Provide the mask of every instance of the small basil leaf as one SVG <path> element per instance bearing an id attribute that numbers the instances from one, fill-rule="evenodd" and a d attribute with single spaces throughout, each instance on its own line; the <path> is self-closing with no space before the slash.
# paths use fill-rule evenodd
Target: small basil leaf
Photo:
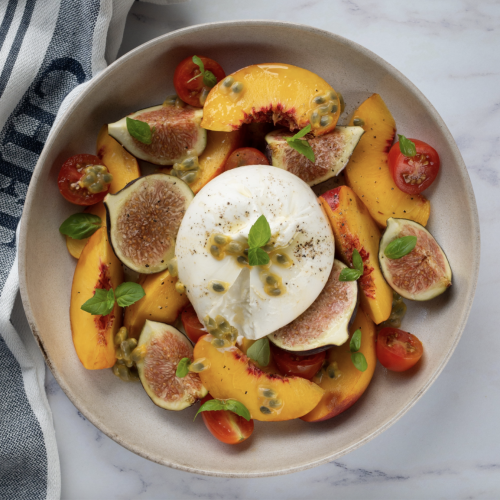
<path id="1" fill-rule="evenodd" d="M 131 282 L 125 282 L 116 287 L 115 293 L 116 299 L 120 307 L 125 307 L 133 304 L 145 296 L 145 292 L 142 286 L 137 283 Z"/>
<path id="2" fill-rule="evenodd" d="M 303 137 L 308 133 L 311 131 L 311 126 L 309 123 L 307 126 L 302 129 L 293 136 L 292 135 L 291 140 L 294 140 L 299 139 Z"/>
<path id="3" fill-rule="evenodd" d="M 217 83 L 217 79 L 214 74 L 210 71 L 206 70 L 203 77 L 203 82 L 206 86 L 210 88 L 214 87 Z"/>
<path id="4" fill-rule="evenodd" d="M 270 348 L 269 341 L 267 337 L 263 337 L 255 342 L 248 348 L 247 352 L 247 356 L 257 362 L 261 366 L 268 366 L 270 359 Z"/>
<path id="5" fill-rule="evenodd" d="M 93 315 L 100 315 L 105 316 L 109 314 L 112 310 L 114 306 L 115 299 L 113 289 L 111 289 L 108 291 L 104 289 L 96 289 L 94 296 L 85 302 L 81 307 L 81 309 Z"/>
<path id="6" fill-rule="evenodd" d="M 101 227 L 102 222 L 99 216 L 87 213 L 76 213 L 67 218 L 61 225 L 59 229 L 60 233 L 78 240 L 90 237 L 95 231 Z"/>
<path id="7" fill-rule="evenodd" d="M 362 275 L 364 270 L 363 263 L 362 259 L 357 249 L 353 249 L 352 257 L 352 261 L 353 267 L 357 270 L 358 270 Z"/>
<path id="8" fill-rule="evenodd" d="M 268 222 L 265 216 L 261 215 L 252 226 L 249 232 L 248 239 L 248 243 L 251 248 L 256 248 L 261 247 L 267 244 L 271 236 L 271 230 Z"/>
<path id="9" fill-rule="evenodd" d="M 353 334 L 350 341 L 350 351 L 352 352 L 358 352 L 361 346 L 361 329 L 357 329 Z"/>
<path id="10" fill-rule="evenodd" d="M 248 261 L 250 266 L 257 266 L 264 265 L 268 264 L 270 260 L 269 255 L 265 251 L 260 248 L 250 248 L 248 254 Z"/>
<path id="11" fill-rule="evenodd" d="M 205 73 L 204 64 L 202 60 L 198 56 L 194 55 L 192 59 L 193 63 L 195 63 L 199 68 L 201 74 L 203 74 Z"/>
<path id="12" fill-rule="evenodd" d="M 416 154 L 416 148 L 415 144 L 404 136 L 398 134 L 400 151 L 405 156 L 410 158 L 415 156 Z"/>
<path id="13" fill-rule="evenodd" d="M 360 371 L 364 372 L 367 368 L 368 367 L 366 359 L 362 352 L 354 352 L 352 353 L 351 354 L 351 359 L 355 367 Z"/>
<path id="14" fill-rule="evenodd" d="M 361 277 L 362 273 L 356 269 L 344 268 L 341 272 L 339 276 L 339 281 L 345 282 L 346 281 L 355 281 L 359 279 Z"/>
<path id="15" fill-rule="evenodd" d="M 191 359 L 187 357 L 183 357 L 179 362 L 177 366 L 176 373 L 176 377 L 180 378 L 184 378 L 189 372 L 189 367 L 191 363 Z"/>
<path id="16" fill-rule="evenodd" d="M 248 421 L 251 419 L 250 413 L 246 407 L 243 404 L 236 400 L 224 400 L 212 399 L 205 402 L 200 408 L 196 414 L 194 420 L 200 412 L 209 411 L 213 411 L 226 410 L 231 411 L 244 418 Z"/>
<path id="17" fill-rule="evenodd" d="M 417 242 L 417 236 L 403 236 L 405 237 L 398 238 L 394 240 L 388 244 L 384 251 L 385 256 L 391 259 L 399 259 L 410 253 L 415 247 Z"/>
<path id="18" fill-rule="evenodd" d="M 286 138 L 288 145 L 297 151 L 308 159 L 313 163 L 315 162 L 315 157 L 314 152 L 306 139 L 297 139 L 295 140 L 290 138 Z"/>
<path id="19" fill-rule="evenodd" d="M 144 144 L 148 145 L 152 143 L 152 132 L 150 127 L 148 123 L 139 120 L 135 120 L 126 116 L 127 129 L 130 135 L 140 142 Z"/>

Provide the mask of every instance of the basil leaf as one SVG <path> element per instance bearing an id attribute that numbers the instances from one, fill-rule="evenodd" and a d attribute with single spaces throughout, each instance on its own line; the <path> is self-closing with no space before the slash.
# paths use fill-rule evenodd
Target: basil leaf
<path id="1" fill-rule="evenodd" d="M 236 400 L 224 400 L 212 399 L 205 402 L 200 408 L 196 414 L 194 420 L 200 412 L 209 411 L 215 411 L 224 410 L 231 411 L 236 414 L 244 418 L 248 421 L 252 419 L 249 411 L 243 404 Z"/>
<path id="2" fill-rule="evenodd" d="M 191 359 L 187 357 L 183 357 L 179 362 L 177 366 L 176 373 L 176 377 L 183 378 L 189 373 L 189 367 L 191 363 Z"/>
<path id="3" fill-rule="evenodd" d="M 353 267 L 357 270 L 362 274 L 363 274 L 364 268 L 362 259 L 357 249 L 353 249 L 352 256 L 352 261 Z"/>
<path id="4" fill-rule="evenodd" d="M 403 236 L 405 237 L 398 238 L 394 240 L 388 244 L 384 251 L 385 256 L 391 259 L 399 259 L 410 253 L 415 247 L 417 242 L 417 236 Z"/>
<path id="5" fill-rule="evenodd" d="M 116 287 L 115 293 L 116 299 L 120 307 L 125 307 L 130 305 L 136 302 L 145 296 L 145 292 L 142 286 L 136 283 L 132 282 L 125 282 Z"/>
<path id="6" fill-rule="evenodd" d="M 148 145 L 152 143 L 152 132 L 150 127 L 148 123 L 139 120 L 135 120 L 128 117 L 126 119 L 127 129 L 130 135 L 140 142 L 144 144 Z"/>
<path id="7" fill-rule="evenodd" d="M 205 73 L 204 64 L 202 60 L 198 56 L 194 55 L 192 59 L 193 63 L 195 63 L 199 68 L 201 74 L 203 74 Z"/>
<path id="8" fill-rule="evenodd" d="M 102 223 L 101 218 L 97 215 L 86 213 L 76 213 L 67 218 L 61 225 L 59 229 L 60 233 L 79 240 L 90 237 L 95 231 L 101 227 Z"/>
<path id="9" fill-rule="evenodd" d="M 99 315 L 106 316 L 112 311 L 114 306 L 115 300 L 113 289 L 111 289 L 108 291 L 104 289 L 96 289 L 94 296 L 85 302 L 81 307 L 81 309 L 93 315 Z"/>
<path id="10" fill-rule="evenodd" d="M 307 140 L 301 139 L 297 139 L 295 140 L 291 138 L 286 138 L 288 145 L 297 151 L 308 159 L 314 163 L 315 161 L 315 156 L 313 151 Z"/>
<path id="11" fill-rule="evenodd" d="M 271 230 L 268 222 L 265 216 L 261 215 L 252 226 L 249 232 L 248 239 L 248 243 L 250 248 L 257 248 L 266 245 L 271 237 Z"/>
<path id="12" fill-rule="evenodd" d="M 214 87 L 217 83 L 217 79 L 214 74 L 210 71 L 206 70 L 208 71 L 204 71 L 203 82 L 206 86 L 210 88 Z"/>
<path id="13" fill-rule="evenodd" d="M 307 126 L 302 129 L 289 139 L 294 140 L 299 139 L 303 137 L 308 133 L 311 131 L 311 126 L 309 123 Z"/>
<path id="14" fill-rule="evenodd" d="M 416 148 L 415 144 L 404 136 L 398 134 L 400 151 L 404 156 L 409 157 L 414 157 L 416 154 Z"/>
<path id="15" fill-rule="evenodd" d="M 263 337 L 255 342 L 248 348 L 247 352 L 247 356 L 257 362 L 261 366 L 268 366 L 270 359 L 270 351 L 269 340 L 267 337 Z"/>
<path id="16" fill-rule="evenodd" d="M 351 359 L 355 367 L 360 371 L 364 372 L 367 368 L 368 367 L 366 359 L 362 352 L 354 352 L 352 353 L 351 354 Z"/>
<path id="17" fill-rule="evenodd" d="M 339 276 L 339 281 L 345 282 L 348 281 L 355 281 L 359 279 L 361 277 L 362 273 L 356 269 L 344 268 L 341 272 Z"/>
<path id="18" fill-rule="evenodd" d="M 357 329 L 353 334 L 350 341 L 350 351 L 352 352 L 358 352 L 361 346 L 361 329 Z"/>
<path id="19" fill-rule="evenodd" d="M 268 264 L 270 260 L 269 255 L 265 251 L 260 248 L 250 248 L 248 253 L 248 257 L 249 265 L 254 266 L 264 265 Z"/>

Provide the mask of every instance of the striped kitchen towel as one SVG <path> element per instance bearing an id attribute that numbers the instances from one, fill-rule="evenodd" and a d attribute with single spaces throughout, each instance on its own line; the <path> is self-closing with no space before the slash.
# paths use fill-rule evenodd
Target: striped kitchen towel
<path id="1" fill-rule="evenodd" d="M 18 295 L 18 277 L 16 251 L 17 240 L 16 233 L 31 176 L 48 135 L 57 115 L 81 90 L 84 84 L 115 59 L 121 42 L 127 14 L 134 0 L 0 0 L 0 499 L 59 499 L 61 486 L 59 461 L 51 413 L 44 389 L 45 368 L 43 359 L 23 315 Z M 160 4 L 177 3 L 185 0 L 142 0 Z"/>

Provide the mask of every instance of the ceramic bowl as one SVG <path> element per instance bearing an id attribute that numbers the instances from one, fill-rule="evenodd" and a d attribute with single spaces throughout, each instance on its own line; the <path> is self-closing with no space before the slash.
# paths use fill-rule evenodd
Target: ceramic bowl
<path id="1" fill-rule="evenodd" d="M 355 43 L 334 34 L 301 25 L 263 21 L 238 21 L 194 26 L 162 36 L 126 54 L 91 81 L 56 123 L 41 155 L 30 186 L 22 219 L 19 266 L 22 298 L 33 332 L 58 383 L 83 415 L 107 435 L 131 451 L 161 464 L 191 472 L 230 477 L 270 476 L 298 471 L 333 460 L 357 448 L 385 430 L 413 406 L 435 380 L 449 359 L 464 328 L 474 295 L 479 263 L 479 225 L 474 195 L 467 171 L 453 138 L 436 110 L 411 82 L 382 59 Z M 318 74 L 343 93 L 347 104 L 346 115 L 373 92 L 382 96 L 396 120 L 399 132 L 419 138 L 432 144 L 441 155 L 442 173 L 427 194 L 433 205 L 428 227 L 448 255 L 453 271 L 453 285 L 449 291 L 429 303 L 410 303 L 403 326 L 424 341 L 425 353 L 419 367 L 403 374 L 388 372 L 379 365 L 367 391 L 351 409 L 328 421 L 312 424 L 297 420 L 279 423 L 256 423 L 253 437 L 239 446 L 224 445 L 213 438 L 200 417 L 193 423 L 196 407 L 180 412 L 169 412 L 156 407 L 139 384 L 123 383 L 110 370 L 86 371 L 78 360 L 72 342 L 69 318 L 70 289 L 76 262 L 69 254 L 57 227 L 77 208 L 60 197 L 56 180 L 62 161 L 77 153 L 94 153 L 97 134 L 103 123 L 113 122 L 133 111 L 161 103 L 166 95 L 174 93 L 172 78 L 175 67 L 185 57 L 200 52 L 217 60 L 230 73 L 251 63 L 282 62 L 303 67 Z"/>

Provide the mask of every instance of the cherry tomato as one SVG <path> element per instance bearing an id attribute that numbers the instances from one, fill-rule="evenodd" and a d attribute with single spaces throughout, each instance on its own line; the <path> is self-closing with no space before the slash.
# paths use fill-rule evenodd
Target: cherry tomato
<path id="1" fill-rule="evenodd" d="M 421 342 L 415 335 L 396 328 L 388 327 L 379 330 L 376 345 L 376 354 L 378 359 L 383 366 L 390 370 L 399 372 L 407 370 L 416 364 L 423 354 L 423 346 Z"/>
<path id="2" fill-rule="evenodd" d="M 109 190 L 109 186 L 103 191 L 96 193 L 91 193 L 86 187 L 81 187 L 78 183 L 85 174 L 85 168 L 92 165 L 103 165 L 102 160 L 96 156 L 87 154 L 80 154 L 69 158 L 65 162 L 62 166 L 58 178 L 58 186 L 61 193 L 65 199 L 72 203 L 79 205 L 86 206 L 95 204 L 103 200 Z"/>
<path id="3" fill-rule="evenodd" d="M 322 366 L 326 356 L 326 351 L 311 355 L 300 356 L 284 350 L 272 344 L 271 347 L 273 358 L 281 372 L 287 375 L 295 375 L 310 380 L 312 379 Z"/>
<path id="4" fill-rule="evenodd" d="M 250 165 L 269 165 L 269 162 L 266 156 L 261 152 L 254 148 L 246 147 L 237 149 L 230 155 L 226 162 L 224 168 L 224 172 L 238 167 Z"/>
<path id="5" fill-rule="evenodd" d="M 393 178 L 398 188 L 404 192 L 410 194 L 416 194 L 420 193 L 429 187 L 434 181 L 439 171 L 440 161 L 437 151 L 425 142 L 414 139 L 409 139 L 415 144 L 416 150 L 416 156 L 409 158 L 402 154 L 400 150 L 399 142 L 394 144 L 391 149 L 388 156 L 388 165 Z"/>
<path id="6" fill-rule="evenodd" d="M 254 428 L 254 424 L 253 420 L 248 421 L 235 413 L 227 410 L 218 410 L 216 411 L 205 411 L 201 413 L 206 426 L 214 437 L 227 444 L 236 444 L 242 442 L 251 436 Z M 209 394 L 201 402 L 202 405 L 207 401 L 214 398 Z"/>
<path id="7" fill-rule="evenodd" d="M 203 76 L 195 77 L 201 73 L 198 65 L 194 63 L 191 56 L 185 59 L 179 63 L 174 73 L 174 86 L 178 95 L 183 101 L 192 106 L 199 107 L 204 106 L 200 101 L 203 89 L 210 92 L 210 87 L 206 86 L 203 81 Z M 204 69 L 213 73 L 218 82 L 226 76 L 222 67 L 215 61 L 206 57 L 199 56 L 204 65 Z"/>
<path id="8" fill-rule="evenodd" d="M 194 343 L 196 343 L 200 337 L 207 334 L 208 332 L 202 328 L 205 326 L 200 322 L 192 305 L 188 305 L 182 312 L 181 315 L 181 319 L 185 330 L 190 340 Z"/>

